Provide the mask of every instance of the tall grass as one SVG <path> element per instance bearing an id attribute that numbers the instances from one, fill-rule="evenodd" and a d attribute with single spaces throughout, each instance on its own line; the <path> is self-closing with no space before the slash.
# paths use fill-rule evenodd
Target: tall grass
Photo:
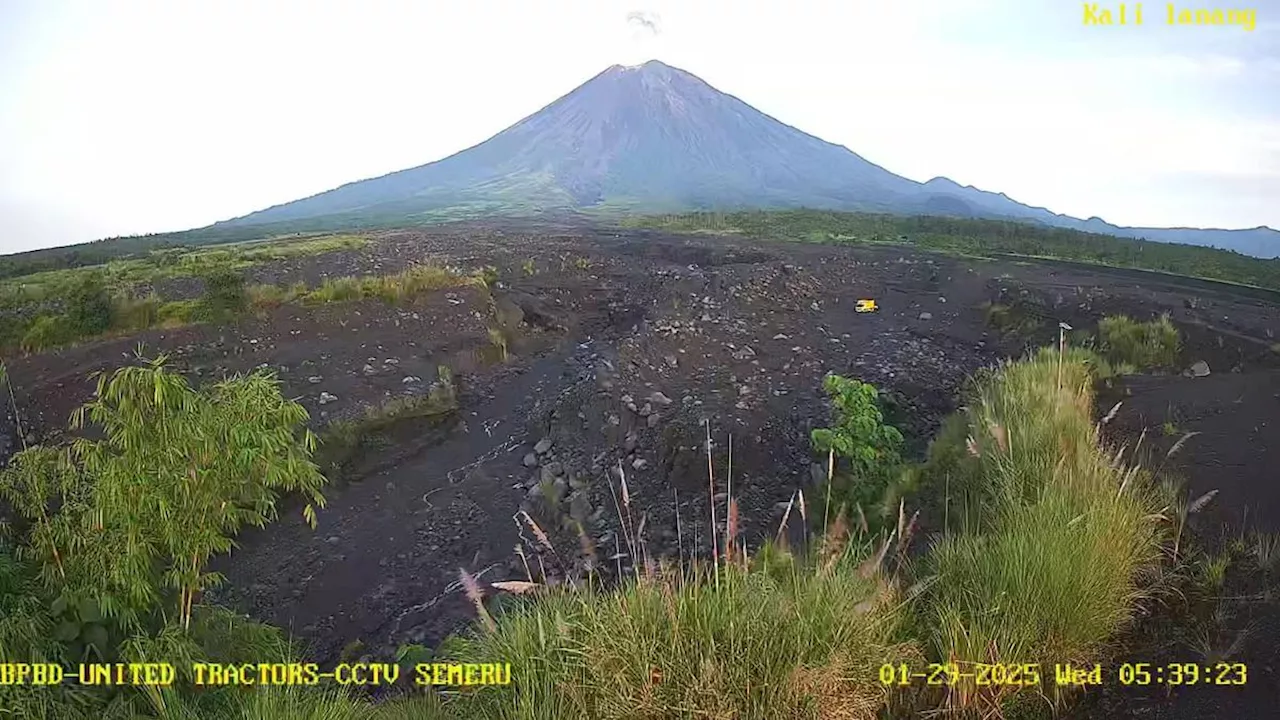
<path id="1" fill-rule="evenodd" d="M 1105 316 L 1098 324 L 1100 349 L 1113 362 L 1126 364 L 1142 369 L 1172 368 L 1176 366 L 1181 348 L 1181 335 L 1166 314 L 1153 321 L 1140 322 L 1126 316 Z"/>
<path id="2" fill-rule="evenodd" d="M 1056 351 L 1045 350 L 978 380 L 965 415 L 965 452 L 938 445 L 932 452 L 947 459 L 930 469 L 935 474 L 945 469 L 957 509 L 949 520 L 954 531 L 936 544 L 925 562 L 934 578 L 922 611 L 929 631 L 927 646 L 936 659 L 961 663 L 1038 663 L 1049 679 L 1038 691 L 1050 694 L 1054 664 L 1099 662 L 1105 655 L 1108 640 L 1131 619 L 1163 554 L 1166 527 L 1149 481 L 1138 468 L 1125 466 L 1104 451 L 1093 416 L 1092 371 L 1085 350 L 1060 357 Z M 976 686 L 962 681 L 948 699 L 952 704 L 996 714 L 1016 686 Z"/>
<path id="3" fill-rule="evenodd" d="M 775 718 L 876 718 L 890 691 L 877 680 L 880 665 L 916 657 L 915 647 L 897 641 L 902 616 L 898 592 L 878 571 L 866 572 L 868 547 L 851 543 L 827 555 L 825 562 L 788 557 L 782 563 L 721 566 L 717 578 L 706 572 L 651 571 L 612 593 L 593 588 L 553 591 L 500 618 L 495 632 L 480 632 L 447 648 L 453 658 L 501 658 L 512 663 L 513 686 L 473 695 L 464 706 L 466 717 L 535 719 L 668 717 Z"/>
<path id="4" fill-rule="evenodd" d="M 421 293 L 446 288 L 483 285 L 484 281 L 480 273 L 464 273 L 460 270 L 430 265 L 415 265 L 400 272 L 388 275 L 351 276 L 327 279 L 318 287 L 300 296 L 301 302 L 314 304 L 376 298 L 391 303 L 399 302 Z"/>

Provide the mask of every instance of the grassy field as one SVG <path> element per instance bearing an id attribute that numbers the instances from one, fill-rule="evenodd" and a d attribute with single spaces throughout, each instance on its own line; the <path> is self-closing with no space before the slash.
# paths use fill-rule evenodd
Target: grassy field
<path id="1" fill-rule="evenodd" d="M 435 649 L 432 660 L 509 662 L 512 684 L 409 696 L 381 705 L 319 688 L 194 689 L 186 677 L 170 688 L 103 694 L 87 688 L 35 696 L 0 687 L 0 699 L 32 717 L 269 718 L 632 718 L 636 717 L 845 718 L 907 717 L 942 706 L 992 718 L 1058 705 L 1076 691 L 1055 684 L 1055 664 L 1100 662 L 1163 576 L 1173 524 L 1149 476 L 1103 445 L 1092 404 L 1100 360 L 1088 350 L 1074 347 L 1064 354 L 1046 349 L 973 378 L 964 410 L 949 420 L 921 463 L 877 453 L 876 460 L 914 477 L 915 493 L 902 493 L 895 521 L 868 529 L 847 506 L 824 515 L 816 498 L 795 497 L 784 519 L 806 529 L 802 546 L 772 542 L 748 554 L 730 519 L 715 558 L 658 561 L 648 557 L 640 515 L 622 480 L 613 480 L 626 557 L 638 559 L 612 588 L 591 574 L 577 584 L 551 584 L 533 555 L 557 552 L 531 517 L 520 516 L 530 538 L 527 578 L 493 588 L 505 597 L 497 605 L 464 570 L 459 579 L 477 610 L 476 626 Z M 106 658 L 169 660 L 180 657 L 298 659 L 279 631 L 210 608 L 185 606 L 175 590 L 218 581 L 185 560 L 225 551 L 239 521 L 224 524 L 217 514 L 256 507 L 249 517 L 269 521 L 277 494 L 300 485 L 320 504 L 314 438 L 298 430 L 304 416 L 266 375 L 231 381 L 197 392 L 155 365 L 105 380 L 87 418 L 105 428 L 106 437 L 69 454 L 38 447 L 20 454 L 0 475 L 0 495 L 29 519 L 31 531 L 0 541 L 0 645 L 7 658 L 72 662 L 87 641 Z M 870 389 L 832 381 L 827 388 L 846 413 L 823 447 L 851 461 L 887 437 Z M 156 512 L 119 501 L 130 494 L 81 494 L 84 487 L 133 487 L 155 482 L 158 502 L 171 496 L 175 510 Z M 940 539 L 928 544 L 910 505 L 941 500 L 946 512 Z M 1018 680 L 992 686 L 975 682 L 973 673 L 985 664 L 1018 669 Z M 132 530 L 103 545 L 83 541 L 104 524 Z M 196 498 L 182 492 L 189 471 L 211 478 Z M 948 682 L 931 688 L 904 675 L 931 669 Z M 364 424 L 375 425 L 412 407 L 373 410 Z M 157 431 L 177 455 L 135 440 Z M 326 438 L 337 448 L 360 432 L 340 427 Z M 63 498 L 54 517 L 42 509 L 44 492 Z M 879 464 L 854 463 L 852 472 L 888 472 Z M 236 432 L 251 408 L 255 435 Z M 69 628 L 66 641 L 45 631 L 61 622 Z M 404 648 L 405 663 L 424 656 L 422 649 Z M 1158 341 L 1160 333 L 1128 330 L 1127 334 Z M 109 558 L 116 569 L 104 577 L 97 572 Z M 179 518 L 183 508 L 214 515 Z M 158 420 L 134 410 L 155 405 Z M 159 611 L 177 601 L 178 616 Z"/>
<path id="2" fill-rule="evenodd" d="M 355 235 L 332 235 L 319 237 L 276 239 L 237 243 L 190 250 L 178 248 L 151 251 L 146 257 L 112 261 L 102 264 L 63 268 L 10 277 L 0 282 L 0 308 L 13 308 L 63 297 L 86 277 L 97 276 L 112 293 L 128 293 L 142 285 L 149 285 L 164 279 L 201 276 L 213 268 L 240 270 L 263 263 L 364 247 L 368 242 L 367 238 Z"/>
<path id="3" fill-rule="evenodd" d="M 631 218 L 622 221 L 627 226 L 659 228 L 676 232 L 733 233 L 755 238 L 838 244 L 855 243 L 892 243 L 972 256 L 1020 255 L 1025 257 L 1052 258 L 1118 267 L 1150 270 L 1276 290 L 1280 290 L 1280 259 L 1264 260 L 1220 249 L 1144 241 L 1005 221 L 916 216 L 903 216 L 806 210 L 693 213 Z"/>
<path id="4" fill-rule="evenodd" d="M 227 322 L 250 312 L 263 312 L 288 302 L 311 305 L 376 298 L 389 303 L 403 303 L 422 293 L 444 288 L 470 286 L 487 287 L 493 278 L 493 270 L 487 268 L 468 273 L 455 268 L 415 265 L 393 274 L 330 278 L 314 288 L 300 282 L 289 286 L 261 284 L 245 287 L 241 269 L 267 253 L 327 252 L 349 244 L 342 237 L 323 244 L 315 240 L 301 248 L 256 247 L 198 253 L 205 257 L 214 252 L 222 259 L 201 263 L 198 275 L 205 289 L 200 297 L 181 300 L 166 300 L 153 290 L 144 295 L 118 288 L 130 286 L 125 282 L 112 282 L 86 269 L 60 271 L 68 275 L 58 293 L 60 300 L 54 307 L 40 306 L 24 315 L 19 313 L 0 314 L 0 350 L 43 351 L 111 335 L 134 333 L 154 327 L 175 327 L 198 322 Z"/>

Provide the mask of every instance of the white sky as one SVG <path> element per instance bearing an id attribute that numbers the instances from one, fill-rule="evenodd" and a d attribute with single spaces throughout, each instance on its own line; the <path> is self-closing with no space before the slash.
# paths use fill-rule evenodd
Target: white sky
<path id="1" fill-rule="evenodd" d="M 789 124 L 851 149 L 894 172 L 921 181 L 940 175 L 1075 216 L 1146 226 L 1280 227 L 1280 0 L 1256 0 L 1258 28 L 1163 26 L 1164 3 L 1146 2 L 1143 27 L 1083 27 L 1082 3 L 1065 0 L 528 0 L 0 0 L 0 252 L 66 244 L 115 235 L 187 229 L 329 189 L 339 184 L 433 161 L 486 139 L 615 63 L 634 64 L 653 57 L 682 68 Z M 661 19 L 657 35 L 626 19 L 635 10 Z"/>

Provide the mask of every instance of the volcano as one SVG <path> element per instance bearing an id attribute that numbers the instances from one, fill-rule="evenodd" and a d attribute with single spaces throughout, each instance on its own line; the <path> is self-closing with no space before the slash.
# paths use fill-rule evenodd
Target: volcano
<path id="1" fill-rule="evenodd" d="M 451 213 L 504 214 L 593 209 L 645 212 L 745 208 L 807 208 L 1008 219 L 1120 236 L 1221 247 L 1264 257 L 1280 256 L 1280 232 L 1265 227 L 1246 230 L 1123 228 L 1095 218 L 1082 220 L 1021 204 L 1000 193 L 988 192 L 938 177 L 923 184 L 897 175 L 850 151 L 780 122 L 685 71 L 655 60 L 636 67 L 612 66 L 549 105 L 480 144 L 432 163 L 357 182 L 214 225 L 224 227 L 305 223 L 308 227 L 333 228 L 372 221 L 394 222 L 445 216 Z"/>

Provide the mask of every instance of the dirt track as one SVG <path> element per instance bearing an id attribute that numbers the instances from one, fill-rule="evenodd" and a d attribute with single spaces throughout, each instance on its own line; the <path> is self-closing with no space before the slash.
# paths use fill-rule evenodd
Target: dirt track
<path id="1" fill-rule="evenodd" d="M 439 292 L 401 309 L 370 301 L 306 310 L 289 306 L 231 328 L 193 327 L 98 343 L 8 363 L 31 432 L 41 439 L 56 429 L 93 388 L 85 374 L 121 363 L 140 339 L 198 378 L 271 366 L 319 424 L 399 393 L 422 391 L 442 363 L 458 372 L 462 410 L 454 422 L 389 448 L 377 472 L 331 489 L 316 532 L 291 513 L 265 531 L 246 533 L 224 569 L 230 581 L 215 597 L 285 628 L 311 645 L 317 662 L 332 662 L 355 639 L 364 643 L 360 654 L 387 655 L 400 643 L 433 644 L 472 617 L 455 584 L 460 566 L 489 581 L 525 576 L 512 548 L 522 540 L 513 516 L 523 505 L 557 535 L 566 565 L 582 562 L 568 518 L 581 520 L 604 558 L 614 553 L 615 510 L 605 478 L 621 462 L 638 512 L 648 513 L 651 550 L 668 553 L 707 542 L 705 420 L 716 445 L 717 478 L 724 479 L 726 439 L 733 437 L 733 482 L 749 535 L 776 529 L 780 503 L 811 483 L 807 431 L 826 419 L 820 379 L 831 371 L 871 381 L 888 391 L 893 414 L 918 451 L 953 405 L 959 385 L 971 372 L 1021 350 L 1021 341 L 1002 341 L 986 323 L 982 303 L 1023 298 L 1045 314 L 1041 339 L 1053 338 L 1058 320 L 1085 329 L 1103 314 L 1123 312 L 1142 319 L 1170 311 L 1189 339 L 1184 364 L 1204 359 L 1214 372 L 1209 378 L 1151 377 L 1133 379 L 1117 422 L 1132 431 L 1164 424 L 1172 407 L 1179 425 L 1204 432 L 1181 458 L 1193 488 L 1220 488 L 1212 521 L 1235 523 L 1247 504 L 1250 519 L 1280 531 L 1280 489 L 1273 470 L 1280 450 L 1280 354 L 1270 348 L 1280 328 L 1280 310 L 1256 299 L 1076 266 L 964 260 L 889 247 L 848 248 L 571 229 L 534 234 L 475 226 L 385 234 L 363 251 L 300 260 L 256 273 L 276 281 L 391 270 L 424 258 L 465 266 L 493 263 L 502 273 L 498 299 L 521 308 L 526 320 L 508 363 L 490 361 L 485 299 L 473 291 Z M 851 307 L 862 296 L 879 299 L 880 313 L 856 315 Z M 539 497 L 543 477 L 560 502 Z M 322 408 L 320 392 L 338 396 Z M 686 535 L 676 538 L 676 512 Z"/>

